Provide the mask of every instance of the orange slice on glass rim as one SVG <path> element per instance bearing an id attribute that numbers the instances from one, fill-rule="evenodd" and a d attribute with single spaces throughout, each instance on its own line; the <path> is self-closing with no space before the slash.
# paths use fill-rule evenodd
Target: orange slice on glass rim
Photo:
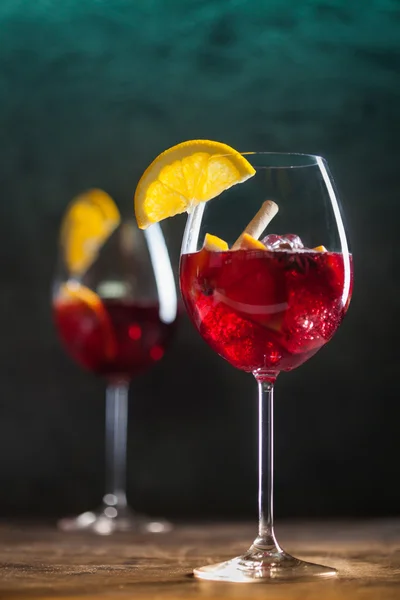
<path id="1" fill-rule="evenodd" d="M 93 189 L 76 197 L 68 207 L 61 226 L 60 242 L 66 266 L 71 276 L 81 276 L 97 258 L 100 249 L 120 223 L 120 215 L 114 200 L 105 192 L 98 189 Z"/>
<path id="2" fill-rule="evenodd" d="M 207 140 L 192 140 L 181 143 L 166 150 L 155 159 L 146 170 L 140 179 L 135 192 L 134 203 L 137 222 L 141 229 L 145 229 L 152 224 L 184 212 L 190 212 L 197 204 L 211 200 L 232 186 L 244 182 L 255 174 L 255 170 L 249 162 L 237 151 L 223 143 Z"/>
<path id="3" fill-rule="evenodd" d="M 111 321 L 100 296 L 89 288 L 76 281 L 72 280 L 64 283 L 60 286 L 55 302 L 56 307 L 59 305 L 78 303 L 82 304 L 93 313 L 104 337 L 104 351 L 108 359 L 114 359 L 117 353 L 117 345 L 113 328 Z"/>

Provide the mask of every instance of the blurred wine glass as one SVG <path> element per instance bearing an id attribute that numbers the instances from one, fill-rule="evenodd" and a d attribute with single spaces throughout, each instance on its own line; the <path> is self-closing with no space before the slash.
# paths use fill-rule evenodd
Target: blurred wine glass
<path id="1" fill-rule="evenodd" d="M 128 389 L 132 379 L 152 367 L 162 358 L 174 331 L 177 312 L 177 294 L 170 259 L 161 228 L 157 224 L 144 232 L 138 229 L 134 220 L 121 220 L 117 206 L 107 194 L 100 190 L 90 190 L 74 199 L 68 208 L 61 227 L 58 263 L 53 284 L 52 303 L 55 323 L 62 343 L 69 355 L 82 367 L 106 379 L 106 490 L 99 508 L 59 522 L 60 528 L 66 531 L 87 530 L 106 535 L 116 531 L 139 531 L 164 532 L 170 529 L 170 524 L 163 520 L 155 520 L 137 514 L 128 506 L 126 492 L 126 459 L 128 404 Z"/>

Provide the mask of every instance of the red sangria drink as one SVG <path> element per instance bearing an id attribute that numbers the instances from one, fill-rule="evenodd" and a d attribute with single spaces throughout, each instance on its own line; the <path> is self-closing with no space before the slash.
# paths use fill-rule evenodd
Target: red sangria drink
<path id="1" fill-rule="evenodd" d="M 343 299 L 345 268 L 342 255 L 334 252 L 295 250 L 240 249 L 236 251 L 215 252 L 204 249 L 198 252 L 183 255 L 181 261 L 181 289 L 188 314 L 202 336 L 213 349 L 235 367 L 251 373 L 268 373 L 267 378 L 282 371 L 289 371 L 303 363 L 329 341 L 341 323 L 349 302 L 350 294 Z"/>
<path id="2" fill-rule="evenodd" d="M 58 331 L 65 348 L 73 359 L 83 367 L 110 380 L 117 379 L 128 380 L 145 371 L 162 358 L 168 343 L 172 336 L 175 322 L 166 323 L 161 320 L 159 304 L 141 306 L 128 299 L 100 299 L 98 296 L 96 302 L 89 302 L 83 293 L 80 298 L 58 298 L 54 304 L 54 316 Z"/>

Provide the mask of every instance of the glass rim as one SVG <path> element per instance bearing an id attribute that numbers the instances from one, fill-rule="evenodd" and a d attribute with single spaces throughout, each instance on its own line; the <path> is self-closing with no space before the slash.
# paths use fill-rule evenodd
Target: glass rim
<path id="1" fill-rule="evenodd" d="M 325 158 L 319 155 L 297 152 L 284 152 L 262 151 L 248 151 L 239 153 L 246 158 L 255 157 L 253 158 L 262 157 L 266 159 L 270 158 L 271 159 L 276 158 L 276 163 L 272 159 L 268 165 L 267 161 L 262 165 L 252 164 L 256 168 L 271 168 L 275 169 L 302 168 L 314 166 L 318 166 L 320 162 L 327 164 Z M 278 163 L 280 158 L 283 163 Z"/>

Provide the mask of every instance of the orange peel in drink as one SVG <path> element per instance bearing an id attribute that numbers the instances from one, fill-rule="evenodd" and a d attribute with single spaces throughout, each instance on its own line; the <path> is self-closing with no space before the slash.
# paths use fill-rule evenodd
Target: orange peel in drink
<path id="1" fill-rule="evenodd" d="M 54 302 L 55 306 L 76 303 L 80 303 L 94 313 L 96 320 L 100 327 L 104 338 L 104 350 L 106 357 L 110 360 L 114 359 L 117 353 L 117 343 L 115 337 L 114 330 L 111 321 L 100 296 L 87 287 L 74 280 L 70 280 L 62 284 L 59 289 L 57 296 Z"/>

